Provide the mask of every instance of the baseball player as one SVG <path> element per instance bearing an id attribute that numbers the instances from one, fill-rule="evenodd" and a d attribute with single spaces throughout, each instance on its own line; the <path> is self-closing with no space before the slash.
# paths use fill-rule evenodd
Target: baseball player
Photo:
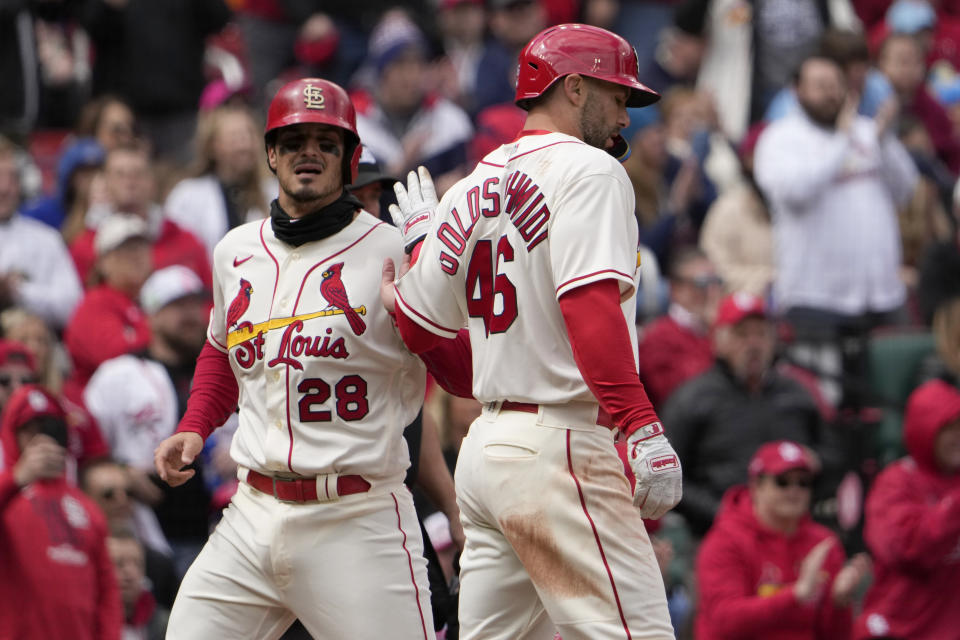
<path id="1" fill-rule="evenodd" d="M 472 174 L 449 189 L 438 206 L 429 173 L 410 174 L 407 189 L 398 188 L 399 209 L 392 209 L 408 247 L 419 253 L 412 268 L 392 288 L 393 264 L 384 265 L 384 305 L 395 310 L 401 336 L 414 353 L 440 348 L 446 338 L 452 353 L 463 348 L 465 325 L 472 357 L 472 394 L 486 406 L 463 441 L 454 478 L 467 541 L 461 563 L 461 639 L 550 639 L 556 627 L 565 640 L 623 638 L 673 639 L 661 575 L 641 517 L 659 518 L 681 498 L 681 468 L 637 375 L 634 318 L 638 238 L 632 187 L 624 170 L 610 153 L 620 130 L 630 122 L 625 108 L 649 105 L 659 97 L 638 81 L 636 53 L 621 36 L 587 25 L 560 25 L 537 34 L 520 54 L 516 102 L 529 113 L 519 138 L 485 156 Z M 613 444 L 617 428 L 625 434 L 637 485 L 633 499 Z"/>
<path id="2" fill-rule="evenodd" d="M 182 469 L 200 452 L 205 438 L 239 404 L 239 424 L 230 453 L 239 466 L 240 486 L 216 529 L 185 576 L 170 616 L 168 639 L 277 638 L 298 617 L 315 639 L 380 638 L 415 639 L 434 638 L 422 541 L 411 496 L 402 483 L 409 458 L 401 430 L 416 416 L 424 394 L 425 372 L 420 360 L 406 349 L 379 303 L 379 265 L 384 256 L 403 255 L 398 230 L 368 214 L 346 190 L 360 156 L 354 109 L 344 91 L 333 83 L 308 77 L 283 86 L 269 106 L 265 137 L 269 164 L 281 186 L 269 219 L 245 224 L 230 231 L 214 249 L 214 301 L 205 348 L 199 359 L 187 411 L 175 434 L 158 446 L 154 459 L 160 477 L 172 485 L 183 483 L 194 471 Z"/>

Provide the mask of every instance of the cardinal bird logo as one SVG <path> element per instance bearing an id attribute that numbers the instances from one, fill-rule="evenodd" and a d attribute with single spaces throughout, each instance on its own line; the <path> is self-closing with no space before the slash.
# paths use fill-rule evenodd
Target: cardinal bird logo
<path id="1" fill-rule="evenodd" d="M 341 262 L 332 265 L 321 274 L 323 279 L 320 285 L 320 292 L 330 305 L 342 311 L 346 317 L 354 333 L 359 336 L 366 330 L 365 322 L 351 305 L 341 278 L 341 271 L 345 263 Z"/>
<path id="2" fill-rule="evenodd" d="M 228 331 L 235 326 L 239 329 L 245 326 L 253 327 L 248 321 L 238 325 L 240 319 L 245 313 L 250 305 L 251 295 L 253 291 L 252 285 L 246 280 L 241 277 L 239 285 L 239 291 L 229 306 L 227 314 L 227 329 Z"/>

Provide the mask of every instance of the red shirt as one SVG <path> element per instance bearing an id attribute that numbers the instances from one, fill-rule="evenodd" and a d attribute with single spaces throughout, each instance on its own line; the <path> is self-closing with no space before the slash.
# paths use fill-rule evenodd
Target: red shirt
<path id="1" fill-rule="evenodd" d="M 74 375 L 69 382 L 74 392 L 81 391 L 101 363 L 113 357 L 146 349 L 150 343 L 151 331 L 147 317 L 135 302 L 124 294 L 104 284 L 86 292 L 65 329 L 64 342 L 74 364 Z M 75 399 L 75 393 L 70 393 L 71 399 Z"/>
<path id="2" fill-rule="evenodd" d="M 212 270 L 206 249 L 196 236 L 169 220 L 164 219 L 161 224 L 159 234 L 153 244 L 153 269 L 158 270 L 171 265 L 182 265 L 192 270 L 198 275 L 208 291 L 212 290 Z M 69 249 L 81 281 L 86 287 L 89 283 L 96 260 L 94 245 L 95 229 L 86 229 L 70 244 Z"/>
<path id="3" fill-rule="evenodd" d="M 937 470 L 933 457 L 934 443 L 939 429 L 935 425 L 907 418 L 904 428 L 904 440 L 910 456 L 891 464 L 877 476 L 866 502 L 864 538 L 874 559 L 874 581 L 865 601 L 862 614 L 857 621 L 853 638 L 863 639 L 885 635 L 913 640 L 937 640 L 956 637 L 960 622 L 960 475 L 946 476 Z"/>
<path id="4" fill-rule="evenodd" d="M 0 472 L 0 619 L 0 639 L 83 640 L 119 640 L 122 626 L 122 609 L 113 566 L 106 548 L 107 524 L 99 508 L 81 492 L 61 479 L 38 481 L 20 490 L 13 480 L 12 469 L 19 457 L 14 431 L 14 411 L 6 411 L 0 432 L 7 470 Z"/>
<path id="5" fill-rule="evenodd" d="M 807 605 L 798 602 L 792 592 L 801 562 L 816 544 L 835 534 L 806 517 L 793 535 L 787 535 L 767 528 L 757 520 L 747 487 L 737 486 L 725 493 L 723 504 L 699 551 L 696 566 L 700 603 L 695 629 L 698 640 L 719 640 L 723 639 L 756 640 L 775 638 L 779 640 L 833 640 L 849 638 L 852 620 L 850 608 L 836 608 L 830 599 L 830 583 L 845 562 L 840 541 L 836 542 L 822 567 L 832 576 L 820 601 Z"/>
<path id="6" fill-rule="evenodd" d="M 673 391 L 682 384 L 709 369 L 713 364 L 714 360 L 709 336 L 698 333 L 677 323 L 671 316 L 665 315 L 655 320 L 646 327 L 638 345 L 639 376 L 654 407 L 661 409 Z"/>

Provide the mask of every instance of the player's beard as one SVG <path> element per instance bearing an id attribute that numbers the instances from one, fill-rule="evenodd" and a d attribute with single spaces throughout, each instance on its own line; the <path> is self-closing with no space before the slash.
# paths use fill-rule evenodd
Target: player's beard
<path id="1" fill-rule="evenodd" d="M 619 127 L 615 125 L 611 126 L 605 126 L 603 111 L 595 94 L 589 92 L 585 100 L 580 115 L 580 126 L 585 144 L 605 150 L 610 139 L 619 133 Z"/>

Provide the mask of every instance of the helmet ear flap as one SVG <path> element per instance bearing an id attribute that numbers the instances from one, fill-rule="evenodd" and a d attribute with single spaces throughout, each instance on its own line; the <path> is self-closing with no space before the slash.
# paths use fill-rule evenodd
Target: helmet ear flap
<path id="1" fill-rule="evenodd" d="M 353 183 L 356 181 L 358 173 L 358 168 L 362 152 L 362 146 L 357 140 L 349 159 L 349 163 L 345 168 L 343 180 L 345 186 Z"/>

